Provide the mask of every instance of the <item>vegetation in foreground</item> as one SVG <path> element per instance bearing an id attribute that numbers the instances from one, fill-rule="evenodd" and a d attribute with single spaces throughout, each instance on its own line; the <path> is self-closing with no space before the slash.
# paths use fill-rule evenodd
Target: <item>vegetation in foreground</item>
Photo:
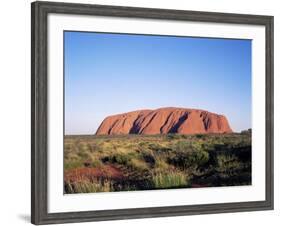
<path id="1" fill-rule="evenodd" d="M 64 189 L 65 193 L 84 193 L 159 189 L 207 187 L 251 185 L 251 131 L 245 131 L 241 133 L 225 134 L 208 134 L 186 135 L 175 134 L 161 135 L 132 135 L 110 136 L 83 135 L 71 136 L 65 136 L 64 143 Z"/>

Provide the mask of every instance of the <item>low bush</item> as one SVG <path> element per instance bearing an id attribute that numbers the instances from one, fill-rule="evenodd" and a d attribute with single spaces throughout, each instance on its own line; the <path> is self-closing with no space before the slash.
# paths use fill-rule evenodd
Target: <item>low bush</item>
<path id="1" fill-rule="evenodd" d="M 101 167 L 103 165 L 101 161 L 99 160 L 101 159 L 99 159 L 93 155 L 92 157 L 91 155 L 91 160 L 90 161 L 91 167 Z"/>
<path id="2" fill-rule="evenodd" d="M 146 162 L 142 160 L 138 159 L 134 159 L 136 158 L 132 159 L 127 163 L 127 166 L 134 170 L 139 171 L 144 171 L 149 169 L 149 168 Z"/>
<path id="3" fill-rule="evenodd" d="M 141 152 L 142 157 L 145 161 L 145 162 L 149 163 L 152 167 L 155 165 L 155 157 L 153 153 L 154 152 L 148 151 L 145 151 Z"/>
<path id="4" fill-rule="evenodd" d="M 217 158 L 217 165 L 216 169 L 218 172 L 225 173 L 230 175 L 234 173 L 236 171 L 240 169 L 242 165 L 241 164 L 236 156 L 232 155 L 218 155 Z"/>
<path id="5" fill-rule="evenodd" d="M 130 160 L 131 160 L 131 156 L 130 155 L 122 154 L 115 154 L 112 158 L 113 163 L 117 163 L 123 165 L 127 165 Z"/>
<path id="6" fill-rule="evenodd" d="M 176 139 L 180 137 L 176 134 L 171 133 L 167 135 L 167 138 L 170 140 Z"/>
<path id="7" fill-rule="evenodd" d="M 208 162 L 209 158 L 209 153 L 205 151 L 191 151 L 187 152 L 179 152 L 174 156 L 168 158 L 168 162 L 171 164 L 184 170 L 192 168 L 196 169 L 197 168 L 200 166 L 201 166 Z"/>
<path id="8" fill-rule="evenodd" d="M 173 151 L 178 152 L 188 152 L 193 150 L 192 147 L 192 145 L 190 141 L 181 140 L 181 141 L 176 142 L 173 146 L 173 148 L 172 146 Z"/>

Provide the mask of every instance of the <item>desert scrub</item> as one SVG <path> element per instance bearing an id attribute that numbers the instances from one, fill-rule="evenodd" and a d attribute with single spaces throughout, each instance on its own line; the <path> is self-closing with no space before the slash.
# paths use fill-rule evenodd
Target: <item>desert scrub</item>
<path id="1" fill-rule="evenodd" d="M 173 148 L 172 146 L 173 151 L 180 152 L 188 152 L 194 150 L 192 149 L 192 145 L 191 141 L 181 140 L 177 142 L 173 145 Z"/>
<path id="2" fill-rule="evenodd" d="M 84 159 L 88 159 L 89 158 L 91 154 L 89 150 L 88 150 L 86 146 L 83 146 L 83 148 L 81 148 L 79 152 L 77 154 L 80 158 Z"/>
<path id="3" fill-rule="evenodd" d="M 65 170 L 78 168 L 83 167 L 84 163 L 84 161 L 78 156 L 74 154 L 75 155 L 68 155 L 68 156 L 64 158 L 64 168 Z"/>
<path id="4" fill-rule="evenodd" d="M 101 144 L 101 142 L 97 143 L 99 142 L 93 142 L 95 143 L 90 143 L 88 147 L 91 153 L 102 152 L 103 150 Z"/>
<path id="5" fill-rule="evenodd" d="M 68 191 L 75 192 L 82 189 L 85 193 L 92 190 L 100 191 L 114 189 L 113 191 L 154 189 L 154 187 L 163 188 L 167 188 L 181 184 L 186 184 L 181 187 L 189 187 L 195 184 L 205 186 L 240 185 L 251 183 L 251 135 L 247 133 L 243 134 L 212 134 L 182 135 L 178 134 L 156 135 L 140 135 L 92 136 L 70 136 L 66 135 L 64 139 L 64 169 L 95 168 L 106 174 L 102 168 L 112 165 L 122 171 L 124 177 L 121 181 L 117 181 L 107 178 L 102 179 L 111 180 L 114 186 L 109 189 L 107 184 L 103 190 L 99 182 L 94 184 L 82 183 L 84 179 L 78 178 L 73 181 L 67 186 Z M 93 180 L 98 179 L 93 177 Z"/>
<path id="6" fill-rule="evenodd" d="M 207 163 L 209 159 L 209 153 L 205 151 L 191 151 L 187 152 L 177 152 L 173 155 L 168 158 L 168 163 L 169 163 L 183 170 L 186 170 L 191 168 L 195 169 Z"/>
<path id="7" fill-rule="evenodd" d="M 79 168 L 84 166 L 84 162 L 83 161 L 79 161 L 80 160 L 76 161 L 66 162 L 64 164 L 64 168 L 65 170 Z"/>
<path id="8" fill-rule="evenodd" d="M 218 166 L 216 168 L 217 171 L 223 173 L 230 175 L 234 174 L 235 172 L 236 171 L 242 167 L 242 165 L 239 161 L 239 160 L 236 156 L 232 155 L 218 155 L 217 158 L 217 164 Z"/>
<path id="9" fill-rule="evenodd" d="M 92 155 L 90 159 L 90 165 L 93 167 L 102 167 L 102 163 L 100 159 L 97 157 L 93 155 Z"/>
<path id="10" fill-rule="evenodd" d="M 77 181 L 72 183 L 70 182 L 65 182 L 65 193 L 84 193 L 103 192 L 107 192 L 114 191 L 114 189 L 111 181 L 91 181 L 93 182 L 85 180 L 83 181 Z"/>
<path id="11" fill-rule="evenodd" d="M 132 169 L 138 171 L 145 171 L 149 169 L 148 165 L 147 164 L 144 160 L 133 158 L 135 159 L 131 159 L 128 163 L 127 166 Z"/>
<path id="12" fill-rule="evenodd" d="M 165 170 L 164 171 L 169 169 L 170 168 L 171 168 L 169 164 L 167 163 L 165 159 L 157 157 L 155 162 L 154 169 L 155 167 L 155 171 L 161 171 Z"/>
<path id="13" fill-rule="evenodd" d="M 154 166 L 156 161 L 155 158 L 155 153 L 154 155 L 153 151 L 149 150 L 143 150 L 142 152 L 141 150 L 141 155 L 145 162 L 147 162 L 152 167 Z"/>
<path id="14" fill-rule="evenodd" d="M 137 156 L 139 155 L 135 152 L 131 152 L 127 151 L 127 152 L 128 153 L 124 152 L 113 153 L 104 157 L 103 158 L 103 162 L 107 162 L 108 161 L 112 163 L 115 163 L 126 166 L 131 160 L 131 159 L 139 157 Z"/>
<path id="15" fill-rule="evenodd" d="M 159 172 L 152 175 L 152 180 L 154 187 L 155 188 L 159 189 L 160 188 L 169 188 L 184 187 L 188 186 L 188 178 L 183 172 L 177 171 L 172 171 L 168 172 Z"/>
<path id="16" fill-rule="evenodd" d="M 148 145 L 148 148 L 153 151 L 161 151 L 166 150 L 167 147 L 162 144 L 156 143 L 157 142 L 153 143 L 149 143 Z"/>
<path id="17" fill-rule="evenodd" d="M 177 134 L 173 134 L 171 133 L 167 135 L 167 139 L 171 140 L 175 139 L 179 139 L 179 136 Z"/>
<path id="18" fill-rule="evenodd" d="M 118 154 L 120 153 L 113 155 L 112 157 L 112 161 L 113 163 L 117 163 L 123 165 L 127 165 L 130 160 L 131 160 L 132 156 L 127 154 Z"/>

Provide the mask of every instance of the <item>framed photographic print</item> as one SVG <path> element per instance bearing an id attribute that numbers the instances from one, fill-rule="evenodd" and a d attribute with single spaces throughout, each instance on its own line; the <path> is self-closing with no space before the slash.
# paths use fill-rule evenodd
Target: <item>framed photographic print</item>
<path id="1" fill-rule="evenodd" d="M 32 224 L 44 224 L 108 220 L 261 210 L 273 210 L 273 16 L 268 16 L 111 6 L 48 2 L 33 2 L 32 8 Z"/>

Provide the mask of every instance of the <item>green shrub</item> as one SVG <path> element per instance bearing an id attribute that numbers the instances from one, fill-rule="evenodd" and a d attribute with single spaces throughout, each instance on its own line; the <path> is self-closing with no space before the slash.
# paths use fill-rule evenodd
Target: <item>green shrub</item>
<path id="1" fill-rule="evenodd" d="M 141 153 L 142 157 L 145 161 L 146 162 L 150 164 L 152 166 L 156 165 L 155 164 L 155 157 L 152 151 L 144 151 L 142 152 Z"/>
<path id="2" fill-rule="evenodd" d="M 204 134 L 196 134 L 195 137 L 199 139 L 205 138 L 207 136 Z"/>
<path id="3" fill-rule="evenodd" d="M 241 167 L 241 163 L 240 163 L 238 158 L 236 156 L 232 155 L 218 155 L 217 158 L 217 165 L 216 170 L 223 173 L 232 174 Z"/>
<path id="4" fill-rule="evenodd" d="M 127 163 L 131 160 L 131 156 L 129 155 L 121 154 L 117 154 L 113 156 L 113 162 L 115 162 L 119 164 L 124 165 L 129 164 Z"/>
<path id="5" fill-rule="evenodd" d="M 104 156 L 102 159 L 102 160 L 105 164 L 107 162 L 116 163 L 122 165 L 127 165 L 130 160 L 131 160 L 132 156 L 133 155 L 120 153 L 114 153 L 116 154 Z"/>
<path id="6" fill-rule="evenodd" d="M 168 159 L 169 163 L 170 163 L 184 170 L 191 168 L 195 168 L 195 169 L 203 165 L 208 162 L 209 158 L 209 153 L 204 151 L 192 151 L 188 152 L 182 152 L 176 153 L 176 155 L 171 158 L 171 157 Z"/>

